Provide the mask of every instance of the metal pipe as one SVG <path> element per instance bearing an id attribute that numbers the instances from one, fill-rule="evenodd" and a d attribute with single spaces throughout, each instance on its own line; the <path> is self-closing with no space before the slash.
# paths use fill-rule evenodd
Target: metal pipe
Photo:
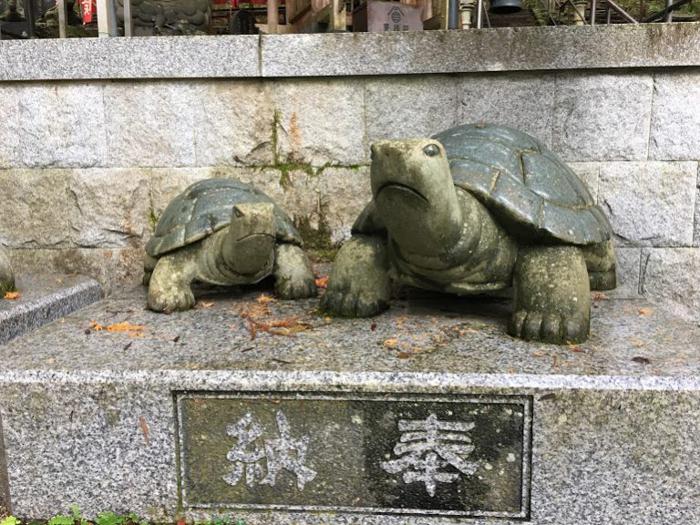
<path id="1" fill-rule="evenodd" d="M 448 30 L 454 30 L 458 29 L 459 9 L 459 0 L 448 0 Z"/>
<path id="2" fill-rule="evenodd" d="M 619 14 L 627 21 L 634 24 L 640 23 L 630 15 L 620 6 L 612 0 L 607 0 L 609 6 Z"/>
<path id="3" fill-rule="evenodd" d="M 481 29 L 483 25 L 483 15 L 482 17 L 483 9 L 483 0 L 477 0 L 476 13 L 477 11 L 476 26 L 477 29 Z"/>
<path id="4" fill-rule="evenodd" d="M 123 0 L 123 6 L 124 28 L 124 37 L 133 37 L 133 23 L 131 9 L 131 0 Z"/>
<path id="5" fill-rule="evenodd" d="M 595 0 L 591 0 L 591 8 L 590 6 L 591 11 L 590 20 L 590 24 L 591 26 L 595 26 L 596 22 L 596 17 L 597 1 Z"/>
<path id="6" fill-rule="evenodd" d="M 666 0 L 666 8 L 667 12 L 666 19 L 665 21 L 670 23 L 673 19 L 673 10 L 667 9 L 673 4 L 673 0 Z"/>
<path id="7" fill-rule="evenodd" d="M 56 5 L 58 13 L 59 38 L 67 38 L 67 31 L 66 22 L 67 18 L 66 5 L 65 0 L 56 0 Z"/>
<path id="8" fill-rule="evenodd" d="M 607 11 L 606 24 L 609 25 L 611 24 L 611 20 L 612 10 L 608 7 Z"/>

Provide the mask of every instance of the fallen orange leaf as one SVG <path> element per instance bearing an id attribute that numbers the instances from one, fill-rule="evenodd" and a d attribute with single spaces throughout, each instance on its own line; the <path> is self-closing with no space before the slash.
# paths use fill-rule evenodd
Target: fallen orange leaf
<path id="1" fill-rule="evenodd" d="M 315 281 L 315 283 L 318 288 L 323 288 L 323 289 L 327 288 L 328 282 L 328 275 L 318 277 Z"/>
<path id="2" fill-rule="evenodd" d="M 208 309 L 213 307 L 215 303 L 213 302 L 209 302 L 199 301 L 198 303 L 197 301 L 195 308 L 202 309 Z"/>
<path id="3" fill-rule="evenodd" d="M 18 292 L 6 292 L 4 295 L 4 299 L 9 300 L 16 300 L 20 298 L 21 294 Z"/>
<path id="4" fill-rule="evenodd" d="M 640 316 L 648 316 L 652 314 L 653 312 L 653 308 L 645 307 L 641 308 L 640 308 L 638 312 Z"/>
<path id="5" fill-rule="evenodd" d="M 383 346 L 387 348 L 396 348 L 398 345 L 398 339 L 394 338 L 389 338 L 383 342 Z"/>
<path id="6" fill-rule="evenodd" d="M 256 300 L 257 303 L 262 304 L 267 304 L 272 302 L 276 302 L 276 299 L 271 296 L 268 294 L 261 294 Z"/>

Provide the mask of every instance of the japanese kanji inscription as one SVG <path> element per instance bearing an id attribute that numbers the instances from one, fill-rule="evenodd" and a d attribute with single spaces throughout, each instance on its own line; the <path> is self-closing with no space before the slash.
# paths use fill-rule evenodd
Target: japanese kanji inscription
<path id="1" fill-rule="evenodd" d="M 365 512 L 476 517 L 528 518 L 529 512 L 530 443 L 532 402 L 529 396 L 345 395 L 318 393 L 275 394 L 195 393 L 182 392 L 175 395 L 178 417 L 180 480 L 182 505 L 189 508 L 274 509 L 296 511 Z"/>

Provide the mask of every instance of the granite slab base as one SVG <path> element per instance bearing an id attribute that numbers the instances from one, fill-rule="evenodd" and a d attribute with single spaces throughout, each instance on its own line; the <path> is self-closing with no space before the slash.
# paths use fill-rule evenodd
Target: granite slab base
<path id="1" fill-rule="evenodd" d="M 20 295 L 17 299 L 13 300 L 0 299 L 0 345 L 20 335 L 66 315 L 78 309 L 100 300 L 102 296 L 102 289 L 98 282 L 90 278 L 77 275 L 39 274 L 26 274 L 17 276 L 16 283 L 16 288 Z"/>
<path id="2" fill-rule="evenodd" d="M 317 311 L 317 300 L 290 302 L 270 300 L 264 287 L 223 294 L 206 291 L 193 311 L 162 316 L 145 310 L 145 295 L 141 289 L 108 298 L 0 347 L 0 438 L 0 502 L 23 518 L 46 518 L 76 503 L 88 516 L 107 510 L 134 512 L 154 521 L 203 520 L 223 515 L 247 525 L 328 524 L 398 524 L 675 525 L 700 523 L 700 326 L 674 318 L 655 306 L 634 300 L 609 299 L 599 295 L 594 302 L 591 338 L 585 344 L 560 347 L 517 340 L 505 334 L 510 304 L 503 300 L 467 300 L 429 294 L 405 295 L 387 312 L 373 319 L 349 320 L 326 317 Z"/>

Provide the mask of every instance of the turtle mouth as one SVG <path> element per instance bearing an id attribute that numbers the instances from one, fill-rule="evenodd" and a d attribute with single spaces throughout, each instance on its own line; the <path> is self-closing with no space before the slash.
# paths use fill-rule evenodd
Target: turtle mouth
<path id="1" fill-rule="evenodd" d="M 412 195 L 422 200 L 427 203 L 430 203 L 426 196 L 414 188 L 408 185 L 401 183 L 392 181 L 388 181 L 380 186 L 376 192 L 376 196 L 378 196 L 386 189 L 395 189 L 401 191 L 407 192 Z"/>

